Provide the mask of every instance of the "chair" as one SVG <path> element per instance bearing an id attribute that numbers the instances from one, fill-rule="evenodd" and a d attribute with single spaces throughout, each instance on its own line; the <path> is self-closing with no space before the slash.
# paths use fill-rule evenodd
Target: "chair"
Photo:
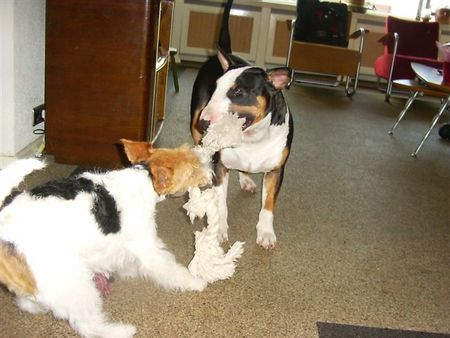
<path id="1" fill-rule="evenodd" d="M 289 22 L 291 32 L 290 37 L 286 65 L 294 70 L 294 73 L 328 75 L 336 77 L 336 82 L 314 81 L 301 79 L 298 75 L 294 82 L 330 86 L 338 86 L 343 78 L 347 79 L 345 89 L 347 96 L 351 97 L 356 92 L 359 76 L 366 29 L 361 28 L 348 36 L 349 18 L 347 5 L 342 3 L 320 2 L 316 0 L 297 0 L 297 19 Z M 361 39 L 357 50 L 347 48 L 350 39 Z"/>
<path id="2" fill-rule="evenodd" d="M 423 22 L 400 19 L 389 15 L 386 19 L 385 30 L 385 34 L 379 41 L 384 44 L 384 53 L 375 60 L 374 70 L 378 80 L 378 86 L 381 90 L 380 79 L 383 79 L 387 81 L 385 92 L 385 101 L 388 102 L 392 93 L 392 89 L 393 81 L 399 79 L 414 79 L 415 75 L 410 65 L 411 62 L 417 62 L 438 68 L 442 68 L 442 62 L 437 60 L 438 52 L 436 42 L 439 38 L 439 23 L 435 22 Z"/>
<path id="3" fill-rule="evenodd" d="M 409 109 L 418 96 L 425 96 L 436 97 L 441 99 L 441 104 L 438 113 L 433 118 L 429 127 L 411 156 L 416 157 L 418 153 L 429 136 L 432 130 L 446 110 L 450 103 L 450 97 L 448 92 L 436 90 L 419 81 L 406 79 L 393 80 L 393 86 L 400 89 L 410 92 L 410 95 L 404 107 L 398 116 L 397 120 L 388 132 L 392 136 L 394 131 Z"/>
<path id="4" fill-rule="evenodd" d="M 410 96 L 406 103 L 404 108 L 400 113 L 395 123 L 390 130 L 388 134 L 392 135 L 394 130 L 402 119 L 416 98 L 417 96 L 428 95 L 426 96 L 436 97 L 441 99 L 441 104 L 437 114 L 433 118 L 430 125 L 416 149 L 411 155 L 415 158 L 418 153 L 441 117 L 447 110 L 450 104 L 450 90 L 446 83 L 443 83 L 444 75 L 439 72 L 436 68 L 425 65 L 421 63 L 411 62 L 411 68 L 417 77 L 417 80 L 401 79 L 393 81 L 393 86 L 401 89 L 410 91 Z"/>

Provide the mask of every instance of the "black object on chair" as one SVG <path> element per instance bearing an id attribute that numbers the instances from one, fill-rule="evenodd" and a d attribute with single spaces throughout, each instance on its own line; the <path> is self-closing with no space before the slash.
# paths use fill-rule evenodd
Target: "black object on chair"
<path id="1" fill-rule="evenodd" d="M 348 12 L 347 5 L 342 3 L 325 2 L 321 2 L 317 0 L 298 0 L 297 5 L 297 19 L 295 23 L 294 39 L 300 41 L 345 47 L 348 47 Z"/>
<path id="2" fill-rule="evenodd" d="M 286 66 L 290 67 L 297 73 L 309 73 L 336 76 L 335 83 L 313 81 L 301 79 L 296 79 L 296 83 L 306 83 L 329 86 L 339 86 L 341 78 L 346 78 L 346 93 L 350 98 L 356 91 L 359 77 L 364 40 L 366 31 L 363 27 L 348 36 L 349 24 L 349 17 L 347 4 L 328 2 L 321 2 L 317 0 L 297 0 L 297 19 L 291 22 L 291 32 Z M 348 48 L 349 39 L 361 39 L 357 50 Z M 352 81 L 353 87 L 349 88 Z"/>

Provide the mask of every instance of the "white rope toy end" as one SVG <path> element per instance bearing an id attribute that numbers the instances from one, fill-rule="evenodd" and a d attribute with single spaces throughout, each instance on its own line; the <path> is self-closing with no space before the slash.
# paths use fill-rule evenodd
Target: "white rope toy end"
<path id="1" fill-rule="evenodd" d="M 188 267 L 190 272 L 194 275 L 204 279 L 209 283 L 229 278 L 233 276 L 236 266 L 236 261 L 242 256 L 244 243 L 235 241 L 226 254 L 220 245 L 218 238 L 219 226 L 219 197 L 217 191 L 213 188 L 202 191 L 198 188 L 191 188 L 189 191 L 189 201 L 183 205 L 192 224 L 196 217 L 203 218 L 206 214 L 208 226 L 201 231 L 195 231 L 195 251 L 194 256 Z M 200 158 L 209 160 L 214 153 L 222 149 L 237 146 L 241 144 L 243 137 L 242 127 L 245 122 L 245 118 L 239 118 L 237 114 L 224 114 L 218 122 L 211 125 L 208 129 L 202 140 L 202 146 L 198 146 L 194 148 Z"/>
<path id="2" fill-rule="evenodd" d="M 190 272 L 194 275 L 204 279 L 209 283 L 230 278 L 234 274 L 236 266 L 236 261 L 241 257 L 244 250 L 244 242 L 235 242 L 230 248 L 226 254 L 218 241 L 219 220 L 218 213 L 218 196 L 215 190 L 211 188 L 202 192 L 199 188 L 193 188 L 189 190 L 189 201 L 183 205 L 192 222 L 197 217 L 202 218 L 206 213 L 208 226 L 201 231 L 195 231 L 195 251 L 194 256 L 188 267 Z"/>

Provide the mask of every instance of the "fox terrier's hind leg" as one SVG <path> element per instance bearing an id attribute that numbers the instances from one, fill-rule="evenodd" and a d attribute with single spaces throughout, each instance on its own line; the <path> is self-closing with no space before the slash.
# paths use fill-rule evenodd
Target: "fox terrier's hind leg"
<path id="1" fill-rule="evenodd" d="M 103 311 L 102 306 L 102 298 L 92 278 L 92 272 L 87 269 L 82 262 L 77 261 L 69 257 L 65 257 L 65 266 L 62 267 L 49 264 L 49 268 L 45 271 L 41 271 L 42 277 L 47 279 L 51 276 L 50 282 L 42 283 L 36 297 L 40 303 L 49 308 L 53 313 L 55 317 L 68 320 L 73 329 L 77 331 L 82 337 L 103 337 L 132 338 L 136 331 L 135 326 L 119 323 L 115 323 L 108 320 Z"/>

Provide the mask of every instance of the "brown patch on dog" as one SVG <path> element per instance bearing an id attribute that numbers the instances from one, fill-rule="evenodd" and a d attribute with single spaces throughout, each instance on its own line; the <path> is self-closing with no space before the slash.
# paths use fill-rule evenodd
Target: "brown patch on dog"
<path id="1" fill-rule="evenodd" d="M 282 152 L 282 156 L 279 164 L 275 169 L 265 174 L 264 181 L 264 186 L 266 190 L 266 195 L 263 207 L 265 209 L 273 212 L 275 208 L 276 199 L 280 188 L 281 183 L 280 181 L 281 171 L 289 156 L 290 151 L 288 148 L 284 148 Z"/>
<path id="2" fill-rule="evenodd" d="M 288 148 L 284 148 L 282 152 L 282 156 L 279 165 L 275 169 L 270 172 L 266 173 L 264 180 L 264 186 L 266 190 L 266 195 L 263 208 L 267 210 L 274 211 L 275 207 L 276 200 L 280 186 L 280 177 L 282 168 L 286 162 L 288 158 L 290 150 Z"/>
<path id="3" fill-rule="evenodd" d="M 223 180 L 225 176 L 228 172 L 228 170 L 223 164 L 220 160 L 220 153 L 218 152 L 213 155 L 213 169 L 214 173 L 213 180 L 215 186 L 221 185 L 223 184 Z"/>
<path id="4" fill-rule="evenodd" d="M 172 149 L 164 148 L 153 148 L 151 144 L 146 142 L 133 141 L 122 139 L 126 154 L 129 160 L 133 164 L 144 162 L 149 167 L 152 177 L 154 188 L 157 193 L 163 195 L 175 195 L 184 193 L 191 187 L 200 187 L 209 184 L 211 179 L 209 168 L 205 167 L 191 147 L 187 145 Z"/>
<path id="5" fill-rule="evenodd" d="M 290 150 L 290 149 L 286 147 L 287 148 L 284 148 L 282 152 L 282 156 L 279 164 L 279 167 L 283 166 L 286 162 L 289 156 Z"/>
<path id="6" fill-rule="evenodd" d="M 200 114 L 201 111 L 200 110 L 196 110 L 194 113 L 193 118 L 191 119 L 192 123 L 191 126 L 191 134 L 195 145 L 199 145 L 202 137 L 202 133 L 199 128 L 198 125 Z"/>
<path id="7" fill-rule="evenodd" d="M 0 282 L 6 286 L 10 291 L 18 295 L 23 296 L 35 295 L 37 290 L 36 283 L 32 273 L 28 266 L 25 258 L 17 252 L 11 243 L 0 240 Z"/>
<path id="8" fill-rule="evenodd" d="M 257 98 L 258 104 L 255 106 L 245 106 L 233 104 L 230 105 L 230 110 L 234 113 L 239 113 L 250 114 L 255 117 L 254 118 L 253 123 L 256 123 L 262 120 L 265 116 L 266 109 L 267 105 L 267 101 L 265 97 L 263 96 L 258 96 Z"/>
<path id="9" fill-rule="evenodd" d="M 250 114 L 256 117 L 258 114 L 258 108 L 255 106 L 244 106 L 235 104 L 231 104 L 230 107 L 230 111 L 234 112 L 235 113 L 245 113 Z"/>
<path id="10" fill-rule="evenodd" d="M 267 101 L 266 97 L 262 96 L 258 96 L 257 98 L 258 104 L 258 110 L 257 115 L 255 119 L 255 122 L 258 122 L 264 118 L 265 116 L 266 111 L 267 107 Z"/>
<path id="11" fill-rule="evenodd" d="M 266 173 L 264 179 L 264 186 L 266 193 L 265 199 L 264 201 L 263 208 L 272 212 L 273 212 L 275 208 L 276 196 L 278 192 L 279 188 L 279 184 L 280 172 L 279 170 L 273 170 L 273 171 Z"/>

